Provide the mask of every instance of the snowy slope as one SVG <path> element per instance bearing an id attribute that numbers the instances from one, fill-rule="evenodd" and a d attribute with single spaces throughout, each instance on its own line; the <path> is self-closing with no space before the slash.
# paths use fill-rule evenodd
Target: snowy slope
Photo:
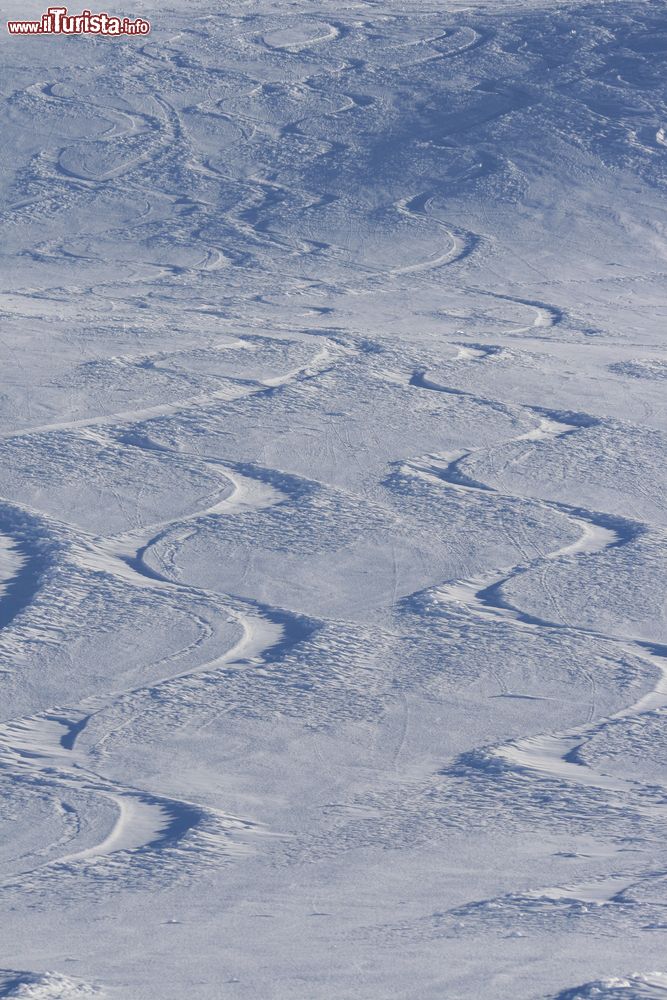
<path id="1" fill-rule="evenodd" d="M 149 38 L 2 37 L 0 504 L 0 873 L 3 936 L 0 997 L 248 1000 L 531 1000 L 667 996 L 667 776 L 666 456 L 667 13 L 657 0 L 470 2 L 435 0 L 175 5 L 159 10 L 144 0 L 123 13 L 152 20 Z M 39 5 L 10 2 L 2 16 L 39 17 Z"/>

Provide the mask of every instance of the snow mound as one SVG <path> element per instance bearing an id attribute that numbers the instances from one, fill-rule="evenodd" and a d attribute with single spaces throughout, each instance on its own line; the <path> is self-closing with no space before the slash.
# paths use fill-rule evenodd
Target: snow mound
<path id="1" fill-rule="evenodd" d="M 667 974 L 656 972 L 645 975 L 635 974 L 627 978 L 620 978 L 614 977 L 596 981 L 558 994 L 556 1000 L 588 1000 L 593 997 L 597 1000 L 643 1000 L 645 998 L 661 998 L 667 996 Z"/>
<path id="2" fill-rule="evenodd" d="M 14 998 L 22 1000 L 77 1000 L 85 997 L 100 996 L 100 990 L 87 983 L 53 972 L 41 973 L 19 972 L 11 970 L 1 970 L 0 975 L 0 998 Z"/>

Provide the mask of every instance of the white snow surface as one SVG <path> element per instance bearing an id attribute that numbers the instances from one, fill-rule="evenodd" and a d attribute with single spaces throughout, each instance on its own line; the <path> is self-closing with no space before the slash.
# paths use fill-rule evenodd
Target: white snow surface
<path id="1" fill-rule="evenodd" d="M 0 997 L 238 1000 L 636 1000 L 667 995 L 667 501 L 667 296 L 667 11 L 659 0 L 418 0 L 212 4 L 139 2 L 121 13 L 151 20 L 148 38 L 1 37 L 0 448 Z M 8 0 L 2 17 L 40 17 L 36 0 Z"/>

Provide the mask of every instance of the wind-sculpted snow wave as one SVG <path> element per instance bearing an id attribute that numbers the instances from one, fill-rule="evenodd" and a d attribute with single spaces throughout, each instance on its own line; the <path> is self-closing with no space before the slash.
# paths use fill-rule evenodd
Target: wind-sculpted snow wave
<path id="1" fill-rule="evenodd" d="M 12 782 L 65 795 L 82 791 L 110 801 L 116 814 L 113 828 L 101 842 L 62 853 L 17 874 L 5 885 L 39 889 L 48 883 L 53 871 L 67 873 L 78 866 L 89 866 L 93 878 L 107 877 L 117 886 L 128 876 L 134 881 L 147 876 L 154 879 L 171 865 L 184 872 L 191 855 L 199 867 L 207 858 L 239 852 L 240 848 L 228 843 L 230 832 L 252 830 L 256 823 L 225 816 L 221 812 L 114 782 L 90 769 L 76 742 L 91 718 L 101 716 L 110 706 L 120 707 L 127 698 L 138 699 L 140 689 L 116 692 L 107 698 L 96 696 L 73 707 L 56 707 L 35 716 L 12 720 L 0 728 L 1 775 L 10 796 Z M 94 589 L 91 581 L 101 576 L 120 581 L 126 586 L 156 589 L 170 597 L 191 599 L 193 610 L 203 606 L 207 615 L 225 613 L 239 626 L 242 635 L 231 648 L 214 659 L 163 678 L 147 692 L 154 699 L 161 685 L 177 684 L 195 674 L 206 684 L 214 683 L 217 672 L 235 671 L 258 664 L 301 640 L 311 629 L 296 616 L 261 607 L 253 608 L 179 583 L 145 564 L 146 552 L 168 532 L 188 532 L 199 519 L 269 506 L 284 501 L 282 492 L 226 468 L 226 478 L 233 486 L 232 495 L 192 513 L 182 522 L 172 519 L 108 538 L 77 536 L 65 525 L 56 522 L 50 530 L 67 545 L 69 562 L 80 590 Z M 9 584 L 5 602 L 6 624 L 25 609 L 28 629 L 44 629 L 44 623 L 31 621 L 30 606 L 46 583 L 31 567 L 37 562 L 40 549 L 34 540 L 27 552 L 26 565 Z M 6 520 L 18 529 L 40 521 L 6 504 Z M 61 584 L 68 581 L 61 564 L 52 560 Z M 187 646 L 161 662 L 175 661 L 191 650 Z M 206 622 L 209 639 L 214 629 Z M 201 634 L 194 647 L 203 646 Z"/>
<path id="2" fill-rule="evenodd" d="M 573 569 L 573 560 L 595 557 L 612 549 L 633 545 L 652 528 L 648 525 L 547 500 L 510 496 L 464 475 L 459 466 L 482 448 L 456 454 L 430 455 L 405 462 L 387 484 L 393 489 L 400 488 L 400 480 L 414 476 L 436 487 L 446 486 L 456 492 L 478 494 L 485 503 L 516 501 L 557 510 L 574 522 L 580 535 L 574 541 L 519 564 L 476 577 L 449 581 L 403 601 L 404 608 L 429 610 L 450 606 L 513 629 L 527 630 L 541 634 L 552 629 L 611 649 L 614 655 L 643 662 L 657 679 L 654 688 L 632 705 L 625 705 L 608 717 L 595 717 L 600 682 L 589 668 L 581 668 L 590 685 L 591 706 L 588 723 L 571 730 L 535 735 L 463 754 L 439 773 L 448 781 L 444 786 L 424 786 L 412 808 L 417 825 L 428 801 L 430 809 L 441 797 L 440 809 L 456 801 L 460 793 L 447 787 L 452 779 L 468 788 L 467 812 L 486 808 L 470 792 L 480 777 L 495 807 L 498 797 L 521 809 L 528 809 L 518 790 L 517 779 L 525 785 L 525 774 L 535 773 L 543 788 L 543 824 L 557 823 L 564 792 L 581 817 L 603 807 L 626 810 L 632 822 L 639 818 L 654 831 L 659 830 L 667 814 L 667 787 L 597 770 L 586 757 L 587 743 L 629 721 L 649 721 L 664 713 L 667 702 L 667 646 L 624 634 L 609 634 L 573 624 L 562 618 L 558 604 L 551 595 L 553 619 L 533 616 L 510 603 L 504 594 L 509 581 L 555 561 Z M 431 923 L 438 936 L 456 936 L 464 926 L 474 933 L 479 921 L 505 928 L 509 918 L 524 927 L 551 926 L 574 914 L 586 926 L 590 906 L 611 905 L 615 919 L 629 919 L 640 901 L 636 894 L 637 887 L 652 886 L 664 872 L 653 869 L 624 871 L 582 883 L 531 891 L 459 906 Z M 540 409 L 535 428 L 514 438 L 533 448 L 548 440 L 571 435 L 598 422 L 584 414 L 557 413 Z M 472 393 L 431 382 L 419 372 L 409 383 L 417 388 L 466 396 Z M 567 789 L 574 784 L 595 791 L 595 798 L 577 799 Z M 523 697 L 510 692 L 503 678 L 494 673 L 503 698 Z M 647 900 L 640 912 L 644 920 L 655 912 Z M 502 410 L 503 404 L 483 399 L 485 405 Z M 450 826 L 446 811 L 436 821 Z M 531 797 L 537 792 L 532 782 L 528 787 Z M 374 824 L 367 824 L 373 837 Z"/>
<path id="3" fill-rule="evenodd" d="M 667 634 L 665 603 L 664 229 L 667 17 L 652 0 L 556 4 L 544 0 L 342 3 L 333 11 L 302 2 L 217 9 L 200 0 L 151 12 L 151 35 L 103 45 L 91 37 L 2 39 L 6 99 L 3 108 L 0 456 L 0 898 L 7 953 L 0 996 L 175 998 L 261 997 L 518 1000 L 661 996 L 665 947 Z"/>

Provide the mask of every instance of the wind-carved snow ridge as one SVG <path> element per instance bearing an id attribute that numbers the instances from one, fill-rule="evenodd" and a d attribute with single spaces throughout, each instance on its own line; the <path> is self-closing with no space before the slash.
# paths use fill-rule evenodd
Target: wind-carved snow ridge
<path id="1" fill-rule="evenodd" d="M 432 192 L 425 192 L 408 199 L 404 199 L 398 202 L 396 206 L 400 214 L 409 218 L 422 215 L 433 220 L 439 229 L 446 233 L 450 243 L 449 247 L 441 254 L 422 262 L 413 263 L 392 269 L 391 274 L 396 275 L 410 274 L 422 271 L 430 271 L 455 262 L 462 261 L 474 251 L 479 242 L 479 237 L 475 234 L 468 232 L 461 232 L 451 228 L 433 216 L 430 207 L 434 196 Z"/>
<path id="2" fill-rule="evenodd" d="M 64 854 L 18 874 L 18 881 L 8 881 L 26 888 L 40 885 L 40 876 L 45 877 L 51 871 L 71 872 L 73 864 L 95 863 L 89 874 L 95 877 L 140 879 L 144 875 L 156 877 L 176 864 L 184 874 L 189 864 L 204 865 L 206 860 L 241 854 L 246 850 L 243 837 L 235 839 L 234 834 L 253 830 L 257 824 L 188 802 L 154 794 L 117 783 L 91 770 L 87 754 L 79 751 L 76 741 L 92 714 L 102 712 L 106 703 L 102 698 L 75 708 L 63 707 L 4 725 L 0 728 L 0 765 L 4 777 L 14 781 L 27 780 L 32 786 L 65 795 L 72 791 L 83 791 L 105 799 L 117 815 L 112 828 L 102 841 L 84 849 Z M 263 619 L 257 619 L 264 629 L 253 627 L 249 616 L 244 625 L 245 635 L 235 648 L 216 662 L 202 665 L 201 670 L 224 667 L 239 669 L 253 662 L 270 645 L 275 645 L 281 633 L 279 626 L 273 628 Z"/>
<path id="3" fill-rule="evenodd" d="M 0 970 L 0 997 L 18 1000 L 76 1000 L 87 997 L 103 997 L 105 993 L 101 989 L 92 985 L 55 972 L 37 973 Z"/>
<path id="4" fill-rule="evenodd" d="M 541 330 L 552 328 L 563 322 L 565 315 L 562 309 L 554 305 L 540 301 L 520 298 L 515 296 L 505 295 L 495 292 L 485 292 L 485 294 L 499 301 L 504 301 L 528 307 L 534 311 L 534 317 L 532 323 L 525 327 L 506 331 L 506 335 L 519 336 L 526 334 L 534 334 L 538 335 Z"/>
<path id="5" fill-rule="evenodd" d="M 20 40 L 3 30 L 0 352 L 0 916 L 8 969 L 0 973 L 0 996 L 73 997 L 105 992 L 128 1000 L 430 996 L 477 1000 L 667 996 L 664 973 L 667 879 L 667 638 L 664 594 L 667 511 L 664 330 L 667 16 L 658 0 L 564 3 L 549 0 L 291 3 L 153 5 L 141 0 L 152 33 L 106 45 L 86 36 Z"/>
<path id="6" fill-rule="evenodd" d="M 596 719 L 571 731 L 532 736 L 462 757 L 454 767 L 466 766 L 494 769 L 494 758 L 512 768 L 565 782 L 639 796 L 640 802 L 634 808 L 651 819 L 662 823 L 667 817 L 667 785 L 646 789 L 638 782 L 596 770 L 581 759 L 580 752 L 591 738 L 620 721 L 667 709 L 667 646 L 647 642 L 631 636 L 611 635 L 575 626 L 563 621 L 550 621 L 524 612 L 510 604 L 503 595 L 503 586 L 517 576 L 550 561 L 595 555 L 616 547 L 630 544 L 648 529 L 645 525 L 551 501 L 512 496 L 525 503 L 554 509 L 567 514 L 581 532 L 577 540 L 542 555 L 530 562 L 500 569 L 479 577 L 448 582 L 428 591 L 426 599 L 463 606 L 477 616 L 532 630 L 562 630 L 572 634 L 586 634 L 616 644 L 622 655 L 635 655 L 651 666 L 657 678 L 656 686 L 636 702 L 603 719 Z M 443 484 L 454 490 L 498 496 L 499 500 L 511 498 L 471 479 L 460 471 L 460 465 L 479 448 L 457 453 L 426 457 L 405 463 L 399 471 Z M 545 888 L 523 894 L 520 899 L 570 899 L 599 904 L 621 898 L 622 892 L 644 878 L 651 879 L 655 873 L 651 871 L 600 879 L 592 883 L 551 889 Z M 585 415 L 556 413 L 539 408 L 527 408 L 536 413 L 539 422 L 534 429 L 519 435 L 507 442 L 527 441 L 533 444 L 576 433 L 579 428 L 593 425 L 598 421 Z M 410 384 L 420 388 L 471 396 L 467 393 L 436 384 L 417 372 Z M 498 403 L 480 400 L 496 407 Z"/>
<path id="7" fill-rule="evenodd" d="M 70 789 L 91 793 L 107 801 L 116 815 L 112 828 L 101 842 L 51 859 L 12 878 L 4 884 L 38 889 L 50 872 L 71 873 L 84 865 L 92 878 L 105 878 L 120 886 L 123 879 L 139 880 L 146 875 L 154 878 L 172 868 L 183 872 L 228 857 L 241 856 L 252 848 L 246 836 L 259 828 L 256 822 L 227 815 L 217 810 L 117 783 L 92 770 L 87 752 L 79 750 L 77 739 L 90 720 L 140 690 L 118 692 L 71 707 L 57 707 L 33 717 L 14 720 L 0 727 L 0 770 L 5 778 L 65 794 Z M 211 677 L 229 671 L 251 669 L 302 640 L 312 628 L 298 616 L 231 598 L 220 598 L 181 583 L 147 565 L 146 556 L 152 546 L 169 535 L 174 545 L 193 532 L 199 520 L 263 509 L 285 501 L 286 495 L 267 481 L 276 476 L 257 476 L 257 471 L 215 459 L 192 456 L 221 479 L 222 497 L 180 519 L 168 519 L 108 538 L 67 538 L 69 559 L 85 571 L 109 576 L 133 586 L 196 597 L 220 605 L 240 625 L 241 637 L 230 650 L 194 668 L 170 675 L 147 690 L 155 698 L 161 687 L 195 675 Z M 8 580 L 3 605 L 6 624 L 31 602 L 38 586 L 38 549 L 33 550 Z M 169 448 L 131 431 L 119 431 L 119 438 L 129 447 L 170 453 Z M 5 521 L 24 530 L 36 520 L 13 506 L 5 505 Z M 55 525 L 55 533 L 64 539 L 70 534 L 65 526 Z M 323 347 L 317 358 L 328 358 L 328 351 Z M 276 385 L 288 382 L 290 376 L 276 380 Z"/>
<path id="8" fill-rule="evenodd" d="M 241 856 L 253 848 L 247 834 L 259 831 L 259 824 L 189 802 L 151 793 L 115 782 L 92 770 L 89 753 L 79 750 L 77 739 L 93 717 L 103 715 L 110 706 L 118 706 L 131 697 L 145 692 L 138 688 L 81 703 L 78 707 L 58 707 L 34 717 L 17 720 L 0 727 L 0 767 L 4 776 L 16 780 L 27 779 L 32 785 L 66 794 L 68 789 L 88 791 L 109 801 L 117 815 L 112 829 L 102 841 L 82 850 L 62 854 L 6 883 L 26 888 L 39 887 L 50 872 L 73 873 L 83 862 L 92 878 L 106 878 L 119 885 L 126 879 L 155 878 L 177 868 L 182 876 L 187 871 L 229 857 Z M 160 689 L 200 674 L 208 682 L 229 672 L 255 668 L 308 636 L 313 626 L 288 613 L 227 599 L 227 613 L 235 617 L 242 629 L 242 637 L 229 651 L 194 669 L 171 675 L 144 690 L 152 699 L 159 698 Z M 128 576 L 129 584 L 180 588 L 166 579 L 149 575 L 145 581 Z M 101 564 L 102 571 L 114 574 L 119 571 L 111 558 Z M 89 567 L 99 571 L 100 566 L 94 561 Z"/>
<path id="9" fill-rule="evenodd" d="M 296 381 L 313 378 L 330 367 L 335 361 L 346 353 L 346 347 L 330 342 L 323 344 L 309 362 L 277 376 L 260 379 L 243 379 L 227 378 L 220 389 L 170 403 L 160 403 L 139 409 L 119 412 L 101 416 L 88 417 L 33 426 L 0 434 L 0 438 L 18 438 L 28 435 L 71 430 L 85 430 L 89 428 L 132 426 L 142 422 L 212 406 L 219 402 L 231 402 L 249 395 L 259 395 L 267 393 Z"/>
<path id="10" fill-rule="evenodd" d="M 659 972 L 645 974 L 636 973 L 627 977 L 612 977 L 599 980 L 558 993 L 552 1000 L 600 1000 L 650 1000 L 667 996 L 667 975 Z"/>

